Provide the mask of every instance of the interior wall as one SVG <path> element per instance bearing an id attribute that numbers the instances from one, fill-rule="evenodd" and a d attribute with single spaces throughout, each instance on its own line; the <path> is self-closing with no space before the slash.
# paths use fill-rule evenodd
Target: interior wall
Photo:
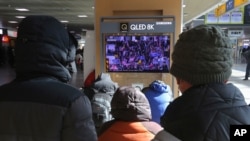
<path id="1" fill-rule="evenodd" d="M 85 43 L 83 59 L 84 70 L 83 74 L 84 72 L 84 80 L 86 79 L 90 72 L 92 72 L 92 70 L 94 70 L 96 66 L 95 61 L 96 63 L 96 43 L 95 45 L 96 40 L 95 31 L 88 30 L 86 33 L 85 39 Z"/>
<path id="2" fill-rule="evenodd" d="M 175 16 L 175 37 L 170 49 L 172 54 L 173 46 L 177 39 L 181 31 L 182 15 L 182 0 L 176 0 L 172 1 L 168 0 L 147 1 L 143 0 L 128 0 L 124 1 L 112 0 L 95 0 L 95 21 L 96 43 L 96 77 L 100 73 L 102 69 L 100 64 L 105 63 L 105 58 L 102 58 L 101 45 L 102 45 L 100 27 L 101 17 L 120 16 Z M 178 96 L 178 92 L 176 83 L 174 77 L 169 73 L 110 73 L 113 80 L 117 82 L 120 86 L 127 85 L 131 85 L 135 83 L 142 84 L 144 87 L 149 85 L 152 81 L 157 80 L 162 80 L 166 83 L 170 85 L 176 97 Z M 158 20 L 163 20 L 161 19 L 155 19 Z M 133 21 L 135 20 L 137 19 L 133 19 Z"/>

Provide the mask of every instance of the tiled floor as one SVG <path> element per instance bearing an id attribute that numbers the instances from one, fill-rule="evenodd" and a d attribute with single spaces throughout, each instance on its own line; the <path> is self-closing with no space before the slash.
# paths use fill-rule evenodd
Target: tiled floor
<path id="1" fill-rule="evenodd" d="M 250 80 L 245 81 L 243 80 L 245 75 L 245 72 L 246 64 L 236 64 L 233 66 L 232 75 L 229 80 L 229 82 L 230 82 L 237 86 L 241 91 L 245 97 L 246 102 L 249 104 L 250 104 Z"/>
<path id="2" fill-rule="evenodd" d="M 250 104 L 250 80 L 246 81 L 241 80 L 243 79 L 245 74 L 245 70 L 246 64 L 234 64 L 232 72 L 232 76 L 230 77 L 229 82 L 235 84 L 242 92 L 245 97 L 247 103 Z M 0 67 L 0 85 L 1 85 L 10 81 L 15 77 L 15 74 L 13 69 L 6 65 Z M 79 88 L 82 86 L 83 82 L 83 72 L 80 70 L 78 70 L 78 72 L 72 74 L 72 79 L 70 82 L 70 84 L 78 88 Z"/>

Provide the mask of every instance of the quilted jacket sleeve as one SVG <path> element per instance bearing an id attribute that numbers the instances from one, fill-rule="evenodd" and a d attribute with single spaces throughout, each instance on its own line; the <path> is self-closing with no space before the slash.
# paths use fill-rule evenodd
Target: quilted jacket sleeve
<path id="1" fill-rule="evenodd" d="M 76 100 L 74 101 L 67 112 L 65 116 L 63 127 L 62 136 L 62 141 L 97 141 L 97 136 L 93 120 L 92 119 L 92 112 L 90 102 L 86 96 L 81 96 Z"/>

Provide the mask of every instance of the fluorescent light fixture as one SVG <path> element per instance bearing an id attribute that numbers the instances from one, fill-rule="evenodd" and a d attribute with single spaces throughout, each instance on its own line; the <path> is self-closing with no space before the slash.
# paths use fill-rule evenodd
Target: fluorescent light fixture
<path id="1" fill-rule="evenodd" d="M 8 23 L 19 23 L 16 21 L 8 21 Z"/>
<path id="2" fill-rule="evenodd" d="M 88 17 L 87 15 L 78 15 L 79 18 Z"/>
<path id="3" fill-rule="evenodd" d="M 14 16 L 17 18 L 21 19 L 25 18 L 25 16 Z"/>
<path id="4" fill-rule="evenodd" d="M 17 8 L 14 10 L 21 11 L 29 11 L 29 9 L 23 8 Z"/>
<path id="5" fill-rule="evenodd" d="M 62 20 L 60 21 L 63 23 L 68 23 L 70 21 Z"/>

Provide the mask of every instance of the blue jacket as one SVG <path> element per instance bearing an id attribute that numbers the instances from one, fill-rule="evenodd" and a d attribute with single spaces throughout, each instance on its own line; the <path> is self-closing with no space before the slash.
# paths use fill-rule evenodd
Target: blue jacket
<path id="1" fill-rule="evenodd" d="M 143 90 L 143 92 L 147 98 L 150 104 L 152 115 L 152 120 L 160 124 L 160 117 L 164 114 L 165 110 L 169 104 L 173 99 L 173 95 L 171 90 L 169 86 L 170 85 L 168 85 L 161 81 L 155 81 L 151 83 L 150 86 Z"/>

